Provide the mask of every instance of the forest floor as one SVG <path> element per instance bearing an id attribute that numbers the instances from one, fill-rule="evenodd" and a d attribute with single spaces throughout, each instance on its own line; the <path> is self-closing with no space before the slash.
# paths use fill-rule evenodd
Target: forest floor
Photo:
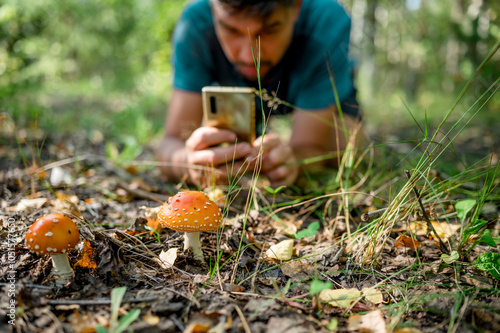
<path id="1" fill-rule="evenodd" d="M 340 242 L 347 232 L 362 228 L 367 222 L 361 220 L 361 214 L 381 207 L 373 207 L 370 200 L 355 200 L 351 203 L 348 220 L 340 214 L 339 202 L 335 194 L 301 195 L 287 189 L 274 196 L 260 188 L 255 191 L 252 209 L 244 213 L 250 191 L 244 188 L 229 193 L 223 188 L 217 189 L 218 205 L 226 207 L 224 227 L 217 233 L 202 233 L 201 238 L 206 264 L 195 261 L 190 252 L 182 250 L 183 233 L 156 228 L 153 209 L 179 190 L 175 185 L 162 182 L 155 168 L 118 167 L 106 158 L 103 145 L 84 144 L 75 136 L 68 138 L 46 137 L 41 149 L 21 149 L 13 137 L 4 136 L 0 152 L 0 216 L 3 221 L 0 236 L 2 249 L 15 243 L 15 259 L 3 250 L 0 259 L 1 314 L 0 332 L 102 332 L 106 331 L 161 332 L 386 332 L 500 332 L 500 305 L 499 280 L 469 264 L 481 254 L 488 251 L 498 253 L 500 249 L 482 244 L 477 246 L 458 264 L 444 264 L 439 242 L 420 226 L 413 235 L 417 243 L 406 242 L 409 226 L 421 222 L 422 218 L 396 220 L 372 265 L 360 265 L 353 258 L 354 251 L 347 242 Z M 66 214 L 78 222 L 83 243 L 68 255 L 75 272 L 75 280 L 60 288 L 53 287 L 50 277 L 52 265 L 49 257 L 33 254 L 24 246 L 24 237 L 30 225 L 42 215 L 57 212 Z M 293 239 L 293 260 L 281 261 L 269 258 L 265 253 L 269 247 L 287 239 Z M 499 237 L 499 202 L 495 201 L 487 216 L 492 236 Z M 453 216 L 442 236 L 445 242 L 454 237 L 461 223 Z M 319 291 L 325 288 L 340 291 L 336 301 L 324 302 Z M 170 266 L 159 259 L 168 249 L 178 248 Z M 111 300 L 111 292 L 119 287 L 127 287 L 123 299 Z M 152 149 L 146 149 L 140 159 L 153 161 Z M 26 151 L 25 165 L 14 162 L 21 151 Z M 14 319 L 9 318 L 9 307 L 15 303 Z M 323 222 L 318 230 L 309 227 L 319 220 Z M 46 172 L 40 173 L 39 166 L 44 166 Z M 16 278 L 8 279 L 13 270 Z"/>

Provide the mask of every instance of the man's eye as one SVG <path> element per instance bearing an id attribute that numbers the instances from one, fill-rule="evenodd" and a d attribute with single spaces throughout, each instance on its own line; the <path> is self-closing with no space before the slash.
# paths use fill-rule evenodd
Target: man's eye
<path id="1" fill-rule="evenodd" d="M 267 30 L 264 30 L 262 33 L 262 35 L 273 35 L 277 33 L 278 33 L 278 29 L 271 29 Z"/>
<path id="2" fill-rule="evenodd" d="M 233 35 L 238 35 L 239 33 L 239 31 L 235 29 L 229 28 L 226 27 L 225 29 L 226 33 Z"/>

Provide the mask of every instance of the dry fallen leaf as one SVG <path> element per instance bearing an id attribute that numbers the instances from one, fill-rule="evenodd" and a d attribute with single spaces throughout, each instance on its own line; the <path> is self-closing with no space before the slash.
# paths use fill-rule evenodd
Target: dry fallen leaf
<path id="1" fill-rule="evenodd" d="M 387 333 L 386 324 L 381 310 L 376 310 L 363 315 L 354 315 L 348 318 L 348 331 L 358 331 L 368 333 Z"/>
<path id="2" fill-rule="evenodd" d="M 437 221 L 431 221 L 431 223 L 441 239 L 445 242 L 449 240 L 453 235 L 457 235 L 457 231 L 460 229 L 460 225 L 456 224 L 451 224 L 444 222 L 441 223 Z M 410 229 L 418 235 L 427 235 L 427 225 L 425 221 L 417 221 L 415 222 L 410 222 Z M 434 233 L 429 233 L 431 237 L 435 238 Z"/>
<path id="3" fill-rule="evenodd" d="M 94 254 L 95 250 L 92 247 L 89 241 L 85 239 L 84 241 L 84 245 L 83 252 L 81 259 L 76 262 L 75 266 L 80 266 L 85 268 L 94 269 L 98 266 L 94 259 Z"/>
<path id="4" fill-rule="evenodd" d="M 159 256 L 159 262 L 162 268 L 167 269 L 171 268 L 174 264 L 177 257 L 177 252 L 178 248 L 172 248 L 167 251 L 162 250 Z"/>
<path id="5" fill-rule="evenodd" d="M 149 325 L 154 326 L 158 325 L 160 321 L 160 317 L 157 316 L 150 313 L 148 313 L 142 317 L 143 320 L 149 324 Z"/>
<path id="6" fill-rule="evenodd" d="M 210 199 L 215 202 L 220 206 L 225 206 L 226 202 L 227 195 L 226 194 L 221 188 L 217 187 L 213 188 L 209 188 L 205 189 L 205 192 Z"/>
<path id="7" fill-rule="evenodd" d="M 361 296 L 361 292 L 356 289 L 328 289 L 326 290 L 322 290 L 319 295 L 319 300 L 322 302 L 328 303 L 333 306 L 342 308 L 346 309 L 350 308 L 352 302 L 356 301 Z"/>
<path id="8" fill-rule="evenodd" d="M 12 207 L 10 207 L 6 210 L 12 211 L 16 211 L 17 212 L 34 209 L 39 209 L 49 200 L 46 198 L 36 198 L 34 199 L 21 199 L 17 205 Z"/>
<path id="9" fill-rule="evenodd" d="M 310 269 L 312 268 L 310 264 L 307 264 L 299 260 L 297 261 L 291 261 L 283 263 L 280 267 L 283 273 L 284 274 L 289 277 L 293 277 L 297 275 L 298 274 L 303 273 L 311 275 L 314 274 L 314 269 Z"/>
<path id="10" fill-rule="evenodd" d="M 54 167 L 51 171 L 50 178 L 49 176 L 49 181 L 52 186 L 57 187 L 63 185 L 68 185 L 72 183 L 73 182 L 73 178 L 71 174 L 68 170 L 61 167 Z"/>
<path id="11" fill-rule="evenodd" d="M 394 332 L 397 333 L 422 333 L 422 331 L 416 328 L 411 327 L 407 327 L 407 328 L 398 329 Z"/>
<path id="12" fill-rule="evenodd" d="M 374 304 L 379 304 L 384 302 L 383 296 L 382 292 L 374 288 L 363 288 L 362 291 L 363 297 L 367 300 Z"/>
<path id="13" fill-rule="evenodd" d="M 149 220 L 150 219 L 157 219 L 157 215 L 159 210 L 161 209 L 162 205 L 160 205 L 156 207 L 150 207 L 144 206 L 138 207 L 144 211 L 144 213 L 145 217 Z"/>
<path id="14" fill-rule="evenodd" d="M 150 235 L 153 235 L 155 231 L 160 233 L 162 226 L 159 224 L 158 219 L 148 218 L 147 221 L 147 226 L 151 228 L 154 231 L 150 231 Z"/>
<path id="15" fill-rule="evenodd" d="M 296 225 L 295 224 L 293 219 L 274 219 L 271 224 L 273 228 L 277 230 L 278 233 L 286 234 L 288 235 L 292 235 L 296 234 L 298 229 Z"/>
<path id="16" fill-rule="evenodd" d="M 416 240 L 411 237 L 404 235 L 399 235 L 395 242 L 395 247 L 404 247 L 409 248 L 415 250 L 420 246 L 424 243 L 422 243 Z"/>
<path id="17" fill-rule="evenodd" d="M 281 242 L 270 247 L 266 252 L 266 254 L 269 258 L 274 259 L 286 261 L 291 259 L 293 252 L 293 246 L 294 240 L 292 239 L 288 239 Z"/>

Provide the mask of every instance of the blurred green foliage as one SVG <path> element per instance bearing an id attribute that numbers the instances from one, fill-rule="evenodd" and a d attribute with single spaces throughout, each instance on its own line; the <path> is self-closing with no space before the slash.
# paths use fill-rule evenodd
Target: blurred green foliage
<path id="1" fill-rule="evenodd" d="M 133 135 L 142 143 L 148 142 L 152 133 L 157 134 L 162 128 L 165 109 L 170 83 L 170 39 L 176 22 L 186 0 L 153 1 L 119 0 L 39 0 L 8 0 L 0 2 L 0 89 L 1 111 L 7 111 L 19 127 L 31 127 L 35 123 L 43 129 L 56 128 L 63 133 L 81 128 L 88 132 L 97 131 L 113 137 Z"/>
<path id="2" fill-rule="evenodd" d="M 123 145 L 128 145 L 132 136 L 141 145 L 161 135 L 165 113 L 171 90 L 171 35 L 186 0 L 153 1 L 149 0 L 0 0 L 0 112 L 8 112 L 19 127 L 49 129 L 65 134 L 83 130 L 90 139 L 113 138 Z M 344 4 L 353 17 L 351 51 L 358 65 L 359 96 L 367 117 L 367 127 L 379 132 L 386 126 L 390 132 L 396 123 L 401 127 L 412 122 L 406 107 L 422 120 L 426 111 L 430 121 L 439 121 L 482 61 L 500 38 L 500 2 L 480 0 L 471 2 L 448 0 L 436 1 L 344 0 Z M 462 111 L 480 96 L 500 75 L 500 54 L 496 54 L 473 85 L 464 100 Z M 481 114 L 484 124 L 491 124 L 498 120 L 497 110 L 500 106 L 500 98 L 495 96 Z"/>
<path id="3" fill-rule="evenodd" d="M 483 0 L 471 1 L 442 0 L 438 1 L 414 0 L 397 1 L 385 0 L 346 0 L 345 3 L 352 15 L 353 21 L 352 30 L 353 54 L 359 63 L 358 82 L 361 99 L 367 112 L 367 125 L 384 126 L 392 127 L 396 124 L 411 123 L 407 107 L 422 120 L 426 111 L 433 124 L 440 121 L 481 63 L 500 40 L 500 2 Z M 470 88 L 452 120 L 458 119 L 465 109 L 480 97 L 500 76 L 500 52 L 496 53 Z M 480 115 L 484 124 L 489 124 L 494 119 L 498 120 L 497 110 L 500 106 L 500 99 L 497 95 Z M 387 125 L 387 118 L 392 119 Z"/>

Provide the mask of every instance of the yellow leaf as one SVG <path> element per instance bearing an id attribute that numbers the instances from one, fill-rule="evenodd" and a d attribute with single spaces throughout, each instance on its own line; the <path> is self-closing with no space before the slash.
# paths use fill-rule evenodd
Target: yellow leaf
<path id="1" fill-rule="evenodd" d="M 348 331 L 356 331 L 370 333 L 387 333 L 386 324 L 381 310 L 376 310 L 363 315 L 354 315 L 348 318 Z"/>
<path id="2" fill-rule="evenodd" d="M 291 259 L 293 251 L 293 245 L 294 241 L 292 239 L 288 239 L 272 246 L 266 251 L 266 255 L 270 258 L 272 259 L 283 260 L 283 261 Z"/>
<path id="3" fill-rule="evenodd" d="M 457 235 L 458 230 L 460 229 L 460 225 L 451 224 L 444 222 L 441 223 L 437 221 L 431 221 L 432 225 L 441 239 L 445 242 L 450 239 L 453 235 Z M 418 235 L 423 235 L 427 234 L 427 223 L 424 221 L 418 221 L 414 222 L 410 222 L 410 229 Z M 434 233 L 430 232 L 431 237 L 435 238 Z"/>
<path id="4" fill-rule="evenodd" d="M 368 288 L 363 288 L 362 291 L 364 298 L 374 304 L 379 304 L 384 302 L 383 296 L 382 292 L 376 289 Z"/>
<path id="5" fill-rule="evenodd" d="M 322 290 L 319 295 L 319 301 L 328 303 L 333 306 L 342 308 L 346 309 L 350 307 L 352 302 L 356 301 L 361 296 L 361 292 L 356 289 L 328 289 L 326 290 Z"/>
<path id="6" fill-rule="evenodd" d="M 160 318 L 158 316 L 150 314 L 147 314 L 142 317 L 144 321 L 146 321 L 149 325 L 154 326 L 158 325 L 159 321 L 160 323 Z"/>
<path id="7" fill-rule="evenodd" d="M 423 333 L 419 329 L 411 327 L 407 327 L 407 328 L 398 329 L 394 332 L 397 333 Z"/>

